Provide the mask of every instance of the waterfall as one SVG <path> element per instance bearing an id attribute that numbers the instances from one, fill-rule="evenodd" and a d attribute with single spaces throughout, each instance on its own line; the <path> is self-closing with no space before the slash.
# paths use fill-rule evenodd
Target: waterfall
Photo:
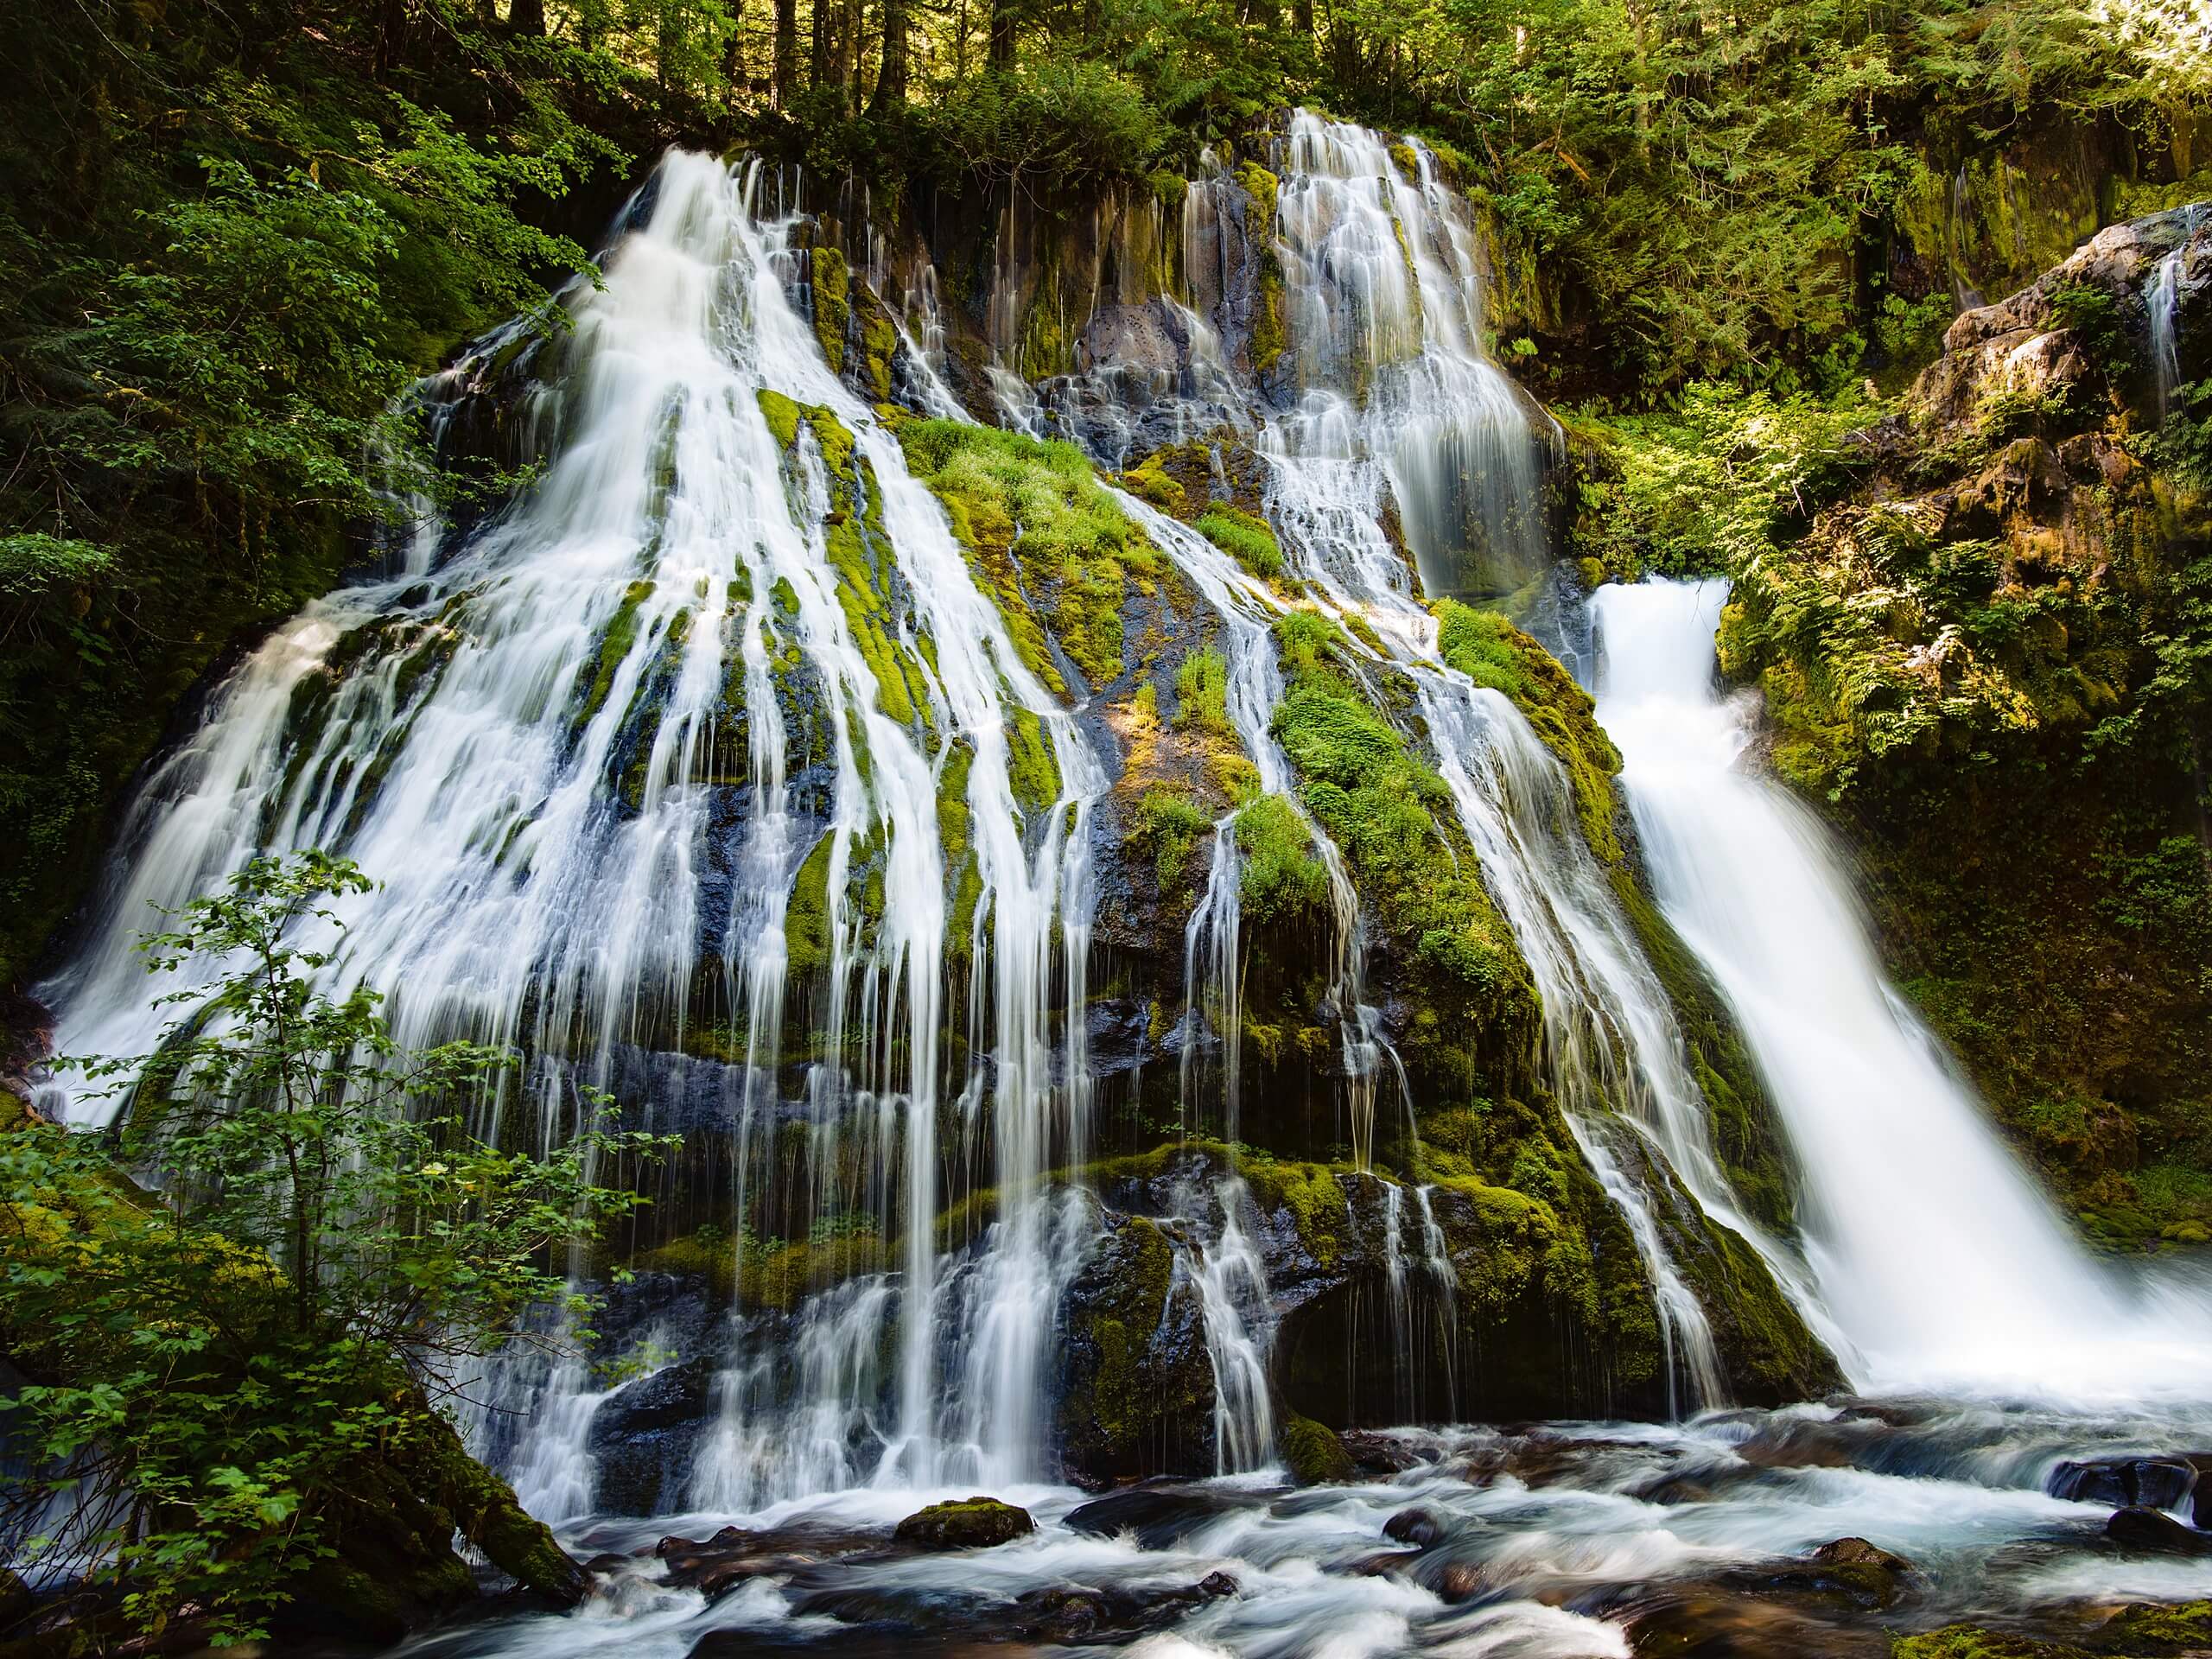
<path id="1" fill-rule="evenodd" d="M 554 369 L 518 411 L 549 456 L 542 480 L 485 528 L 425 537 L 435 556 L 310 604 L 220 686 L 196 733 L 158 766 L 132 804 L 90 944 L 39 991 L 59 1014 L 63 1052 L 143 1052 L 162 1023 L 131 945 L 137 930 L 263 851 L 320 845 L 351 856 L 385 883 L 372 900 L 336 906 L 351 926 L 331 982 L 381 988 L 398 1040 L 416 1046 L 460 1036 L 523 1047 L 537 1070 L 480 1113 L 480 1130 L 545 1146 L 569 1132 L 577 1081 L 605 1086 L 624 1056 L 703 1041 L 733 1063 L 740 1221 L 879 1235 L 899 1269 L 797 1314 L 800 1359 L 731 1353 L 719 1446 L 752 1449 L 789 1432 L 839 1441 L 837 1455 L 699 1472 L 694 1490 L 756 1499 L 861 1478 L 1020 1480 L 1040 1467 L 1040 1349 L 1055 1276 L 1069 1272 L 1066 1218 L 1043 1186 L 1052 1159 L 1083 1153 L 1090 805 L 1107 782 L 1088 741 L 1022 663 L 929 491 L 906 471 L 897 439 L 830 372 L 789 289 L 793 219 L 754 212 L 754 174 L 672 152 L 626 213 L 601 286 L 569 289 L 573 334 L 543 345 Z M 940 1121 L 974 1138 L 997 1191 L 996 1218 L 946 1292 L 934 1228 L 944 1172 Z M 918 688 L 912 719 L 888 715 L 827 537 L 843 523 L 880 580 L 882 628 Z M 945 1007 L 949 878 L 938 796 L 963 773 L 977 876 L 965 1008 Z M 795 1102 L 778 1088 L 795 889 L 811 880 L 817 1047 Z M 1025 810 L 1011 784 L 1008 725 L 1034 720 L 1061 780 L 1056 801 Z M 888 1419 L 874 1411 L 880 1380 L 848 1337 L 898 1327 Z M 807 1151 L 797 1187 L 755 1179 L 798 1125 Z M 779 439 L 760 401 L 772 391 L 818 411 Z M 966 1075 L 941 1076 L 951 1022 L 964 1026 Z M 582 1382 L 557 1394 L 587 1416 Z"/>
<path id="2" fill-rule="evenodd" d="M 1754 734 L 1755 700 L 1716 691 L 1713 635 L 1726 584 L 1707 581 L 1603 588 L 1594 599 L 1601 653 L 1599 716 L 1625 757 L 1624 779 L 1664 912 L 1721 987 L 1764 1077 L 1802 1170 L 1808 1257 L 1821 1302 L 1848 1341 L 1837 1350 L 1861 1387 L 1956 1387 L 2082 1396 L 2202 1392 L 2212 1349 L 2212 1309 L 2157 1280 L 2131 1283 L 2089 1259 L 1998 1136 L 1933 1039 L 1885 982 L 1847 875 L 1808 810 L 1740 764 Z"/>
<path id="3" fill-rule="evenodd" d="M 1548 1077 L 1573 1135 L 1628 1226 L 1654 1287 L 1666 1340 L 1670 1393 L 1681 1410 L 1726 1398 L 1707 1313 L 1675 1265 L 1663 1215 L 1678 1180 L 1713 1220 L 1745 1236 L 1808 1307 L 1813 1300 L 1789 1253 L 1744 1217 L 1711 1148 L 1705 1113 L 1669 1002 L 1577 827 L 1566 774 L 1510 700 L 1436 663 L 1436 621 L 1417 600 L 1384 522 L 1392 505 L 1413 540 L 1424 572 L 1486 569 L 1493 588 L 1534 575 L 1544 550 L 1535 474 L 1541 445 L 1517 394 L 1482 352 L 1479 265 L 1463 206 L 1435 182 L 1433 159 L 1416 143 L 1411 179 L 1372 133 L 1300 113 L 1293 123 L 1281 188 L 1286 264 L 1314 286 L 1289 329 L 1306 387 L 1294 415 L 1262 430 L 1262 451 L 1270 462 L 1267 505 L 1293 569 L 1327 608 L 1363 616 L 1415 685 L 1432 750 L 1491 893 L 1530 965 L 1541 999 Z"/>
<path id="4" fill-rule="evenodd" d="M 1444 185 L 1427 147 L 1410 143 L 1411 176 L 1377 133 L 1299 111 L 1285 139 L 1279 203 L 1287 333 L 1300 403 L 1271 433 L 1279 453 L 1308 454 L 1339 448 L 1349 424 L 1388 477 L 1425 588 L 1430 593 L 1508 593 L 1523 587 L 1549 563 L 1539 484 L 1542 448 L 1529 404 L 1483 349 L 1483 270 L 1465 202 Z"/>
<path id="5" fill-rule="evenodd" d="M 2176 246 L 2157 264 L 2145 295 L 2150 325 L 2151 356 L 2158 411 L 2162 420 L 2172 413 L 2180 385 L 2178 320 L 2181 283 L 2184 262 L 2208 205 L 2197 202 L 2180 210 L 2180 236 Z"/>

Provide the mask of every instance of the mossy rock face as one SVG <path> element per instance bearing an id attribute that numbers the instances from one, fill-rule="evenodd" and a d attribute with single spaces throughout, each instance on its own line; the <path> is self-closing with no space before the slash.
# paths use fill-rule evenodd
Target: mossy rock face
<path id="1" fill-rule="evenodd" d="M 2212 1645 L 2212 1602 L 2201 1600 L 2170 1605 L 2142 1604 L 2127 1606 L 2100 1625 L 2068 1642 L 2044 1640 L 1961 1624 L 1895 1640 L 1892 1659 L 2160 1659 L 2197 1653 Z"/>
<path id="2" fill-rule="evenodd" d="M 995 601 L 1023 664 L 1054 695 L 1069 695 L 1071 667 L 1094 691 L 1121 682 L 1128 665 L 1129 627 L 1124 611 L 1169 575 L 1166 562 L 1100 485 L 1086 456 L 1069 444 L 1040 442 L 1014 433 L 950 421 L 908 421 L 899 428 L 908 465 L 936 493 L 981 584 Z"/>
<path id="3" fill-rule="evenodd" d="M 893 1535 L 898 1542 L 929 1551 L 945 1551 L 998 1547 L 1035 1532 L 1034 1522 L 1026 1510 L 998 1500 L 979 1496 L 959 1501 L 950 1501 L 929 1506 L 899 1521 Z"/>
<path id="4" fill-rule="evenodd" d="M 843 253 L 835 246 L 825 244 L 817 245 L 810 253 L 810 292 L 815 333 L 832 372 L 842 372 L 845 365 L 848 327 L 852 316 L 850 271 Z"/>
<path id="5" fill-rule="evenodd" d="M 1200 1310 L 1189 1285 L 1176 1286 L 1173 1250 L 1159 1223 L 1142 1215 L 1117 1219 L 1070 1292 L 1062 1312 L 1061 1390 L 1055 1413 L 1062 1455 L 1070 1473 L 1094 1484 L 1162 1472 L 1211 1473 L 1214 1467 L 1211 1408 L 1214 1380 Z"/>

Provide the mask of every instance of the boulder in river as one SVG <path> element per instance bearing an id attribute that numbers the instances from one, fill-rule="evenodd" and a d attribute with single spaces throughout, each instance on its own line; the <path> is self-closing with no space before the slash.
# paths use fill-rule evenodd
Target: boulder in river
<path id="1" fill-rule="evenodd" d="M 996 1499 L 978 1496 L 929 1506 L 903 1519 L 893 1531 L 896 1541 L 926 1550 L 950 1550 L 996 1547 L 1035 1532 L 1034 1522 L 1026 1510 Z"/>
<path id="2" fill-rule="evenodd" d="M 2059 1463 L 2044 1482 L 2046 1493 L 2060 1499 L 2120 1507 L 2145 1507 L 2161 1510 L 2173 1510 L 2192 1493 L 2197 1484 L 2198 1470 L 2189 1458 L 2173 1456 L 2107 1458 Z"/>
<path id="3" fill-rule="evenodd" d="M 1385 1523 L 1383 1530 L 1386 1536 L 1398 1542 L 1425 1549 L 1444 1535 L 1446 1524 L 1435 1510 L 1421 1506 L 1413 1506 L 1394 1514 Z"/>
<path id="4" fill-rule="evenodd" d="M 1340 1484 L 1357 1478 L 1352 1459 L 1334 1431 L 1310 1418 L 1294 1416 L 1286 1422 L 1280 1435 L 1284 1463 L 1293 1479 L 1301 1485 Z"/>
<path id="5" fill-rule="evenodd" d="M 1887 1609 L 1898 1599 L 1913 1569 L 1910 1561 L 1860 1537 L 1843 1537 L 1822 1545 L 1804 1559 L 1723 1574 L 1725 1586 L 1811 1598 L 1817 1603 L 1845 1603 L 1859 1609 Z"/>
<path id="6" fill-rule="evenodd" d="M 2212 1558 L 2212 1535 L 2195 1531 L 2159 1510 L 2145 1506 L 2131 1506 L 2117 1510 L 2106 1523 L 2106 1536 L 2124 1549 L 2131 1552 Z"/>
<path id="7" fill-rule="evenodd" d="M 1194 1585 L 1181 1586 L 1051 1586 L 1027 1592 L 1017 1599 L 1008 1617 L 1022 1636 L 1031 1640 L 1074 1643 L 1108 1636 L 1124 1637 L 1159 1629 L 1176 1621 L 1194 1607 L 1237 1592 L 1237 1582 L 1225 1573 L 1215 1572 Z"/>
<path id="8" fill-rule="evenodd" d="M 1073 1531 L 1109 1538 L 1128 1531 L 1143 1549 L 1166 1549 L 1180 1542 L 1209 1522 L 1237 1506 L 1234 1500 L 1219 1493 L 1171 1487 L 1153 1486 L 1128 1489 L 1078 1507 L 1066 1516 L 1066 1523 Z"/>

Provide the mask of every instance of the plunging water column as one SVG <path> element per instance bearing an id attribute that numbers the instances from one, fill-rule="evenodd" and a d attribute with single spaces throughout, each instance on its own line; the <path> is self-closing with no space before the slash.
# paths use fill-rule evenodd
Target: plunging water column
<path id="1" fill-rule="evenodd" d="M 1713 639 L 1727 585 L 1710 581 L 1605 588 L 1593 598 L 1602 656 L 1599 715 L 1625 758 L 1623 774 L 1664 911 L 1722 988 L 1763 1071 L 1803 1173 L 1805 1232 L 1821 1299 L 1849 1341 L 1845 1357 L 1864 1387 L 1967 1387 L 2086 1399 L 2212 1391 L 2212 1313 L 2202 1299 L 2152 1279 L 2126 1280 L 2088 1258 L 2007 1149 L 1933 1039 L 1885 982 L 1846 873 L 1811 813 L 1746 764 L 1756 731 L 1757 699 L 1717 690 Z"/>

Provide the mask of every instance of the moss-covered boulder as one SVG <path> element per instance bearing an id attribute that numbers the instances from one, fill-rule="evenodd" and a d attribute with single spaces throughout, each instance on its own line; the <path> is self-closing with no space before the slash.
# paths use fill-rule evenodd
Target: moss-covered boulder
<path id="1" fill-rule="evenodd" d="M 1062 1458 L 1070 1474 L 1093 1484 L 1160 1472 L 1211 1472 L 1214 1466 L 1212 1405 L 1214 1377 L 1194 1287 L 1177 1281 L 1172 1248 L 1160 1222 L 1141 1214 L 1117 1218 L 1069 1292 L 1063 1311 L 1057 1423 Z"/>
<path id="2" fill-rule="evenodd" d="M 1279 1429 L 1279 1444 L 1284 1468 L 1300 1485 L 1339 1484 L 1354 1479 L 1357 1471 L 1351 1458 L 1337 1433 L 1307 1417 L 1293 1415 Z"/>
<path id="3" fill-rule="evenodd" d="M 963 1500 L 944 1502 L 926 1507 L 899 1522 L 893 1535 L 898 1542 L 924 1550 L 944 1551 L 997 1547 L 1035 1532 L 1034 1522 L 1025 1510 L 990 1497 L 979 1496 Z"/>

